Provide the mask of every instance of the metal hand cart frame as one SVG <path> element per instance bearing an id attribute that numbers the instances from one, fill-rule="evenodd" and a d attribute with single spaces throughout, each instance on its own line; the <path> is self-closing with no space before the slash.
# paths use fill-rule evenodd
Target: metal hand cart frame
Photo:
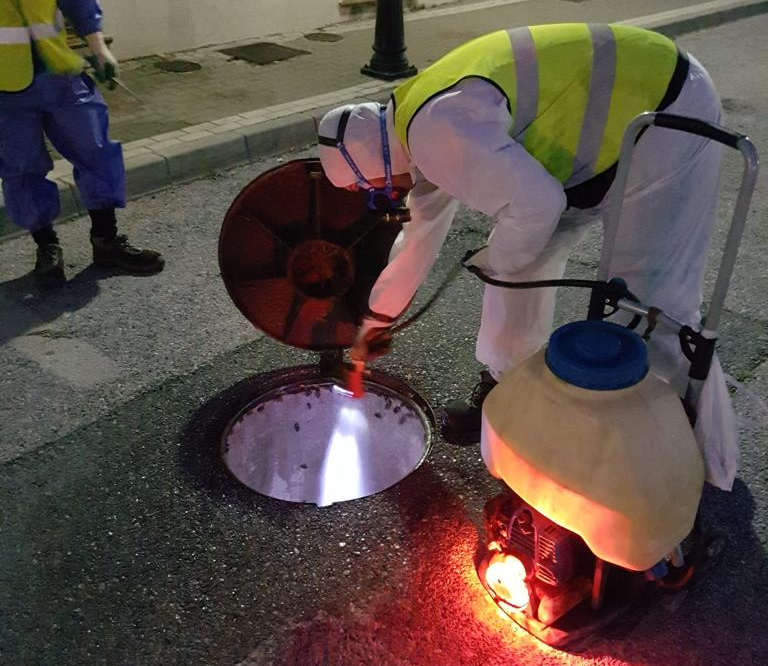
<path id="1" fill-rule="evenodd" d="M 741 152 L 744 164 L 741 182 L 712 297 L 700 330 L 696 330 L 653 307 L 622 298 L 598 287 L 592 290 L 588 319 L 601 319 L 608 315 L 606 307 L 625 311 L 648 320 L 652 326 L 659 325 L 674 332 L 679 336 L 683 352 L 691 363 L 685 401 L 695 414 L 703 384 L 708 375 L 715 349 L 718 328 L 744 229 L 757 177 L 759 162 L 756 148 L 748 137 L 711 123 L 693 118 L 664 113 L 648 112 L 637 116 L 628 126 L 623 137 L 613 191 L 605 220 L 603 242 L 599 267 L 598 279 L 604 282 L 609 281 L 609 267 L 616 240 L 634 147 L 639 133 L 649 126 L 667 128 L 700 136 L 723 144 Z"/>

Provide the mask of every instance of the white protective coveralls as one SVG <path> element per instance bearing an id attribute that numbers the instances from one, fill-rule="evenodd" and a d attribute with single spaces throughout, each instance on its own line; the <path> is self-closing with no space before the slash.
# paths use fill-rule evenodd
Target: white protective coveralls
<path id="1" fill-rule="evenodd" d="M 572 246 L 582 237 L 587 225 L 606 213 L 612 190 L 595 209 L 567 209 L 563 185 L 507 133 L 512 120 L 504 97 L 494 86 L 481 79 L 469 78 L 429 101 L 414 116 L 409 131 L 410 154 L 394 134 L 392 102 L 387 109 L 387 125 L 394 174 L 409 172 L 415 184 L 407 200 L 412 218 L 394 244 L 388 265 L 372 288 L 369 303 L 372 312 L 394 318 L 403 312 L 435 261 L 460 202 L 497 220 L 487 246 L 473 261 L 489 273 L 503 280 L 520 281 L 561 278 Z M 623 278 L 643 303 L 655 306 L 689 325 L 699 327 L 703 274 L 715 219 L 721 155 L 720 145 L 693 135 L 660 128 L 649 128 L 639 141 L 634 152 L 610 274 Z M 475 356 L 498 378 L 545 344 L 552 329 L 555 289 L 513 290 L 486 285 Z M 735 418 L 720 364 L 716 356 L 701 396 L 696 434 L 706 461 L 708 482 L 730 491 L 737 470 L 739 457 Z M 343 143 L 367 180 L 384 176 L 377 104 L 356 105 L 347 124 Z M 679 96 L 664 112 L 720 123 L 721 106 L 710 77 L 698 61 L 689 55 L 691 66 Z M 689 367 L 675 335 L 656 329 L 648 346 L 653 369 L 683 391 Z M 342 188 L 358 180 L 335 147 L 318 147 L 326 174 L 334 184 Z M 319 126 L 320 136 L 335 137 L 340 111 L 328 113 Z M 380 320 L 365 319 L 363 330 L 384 326 Z"/>

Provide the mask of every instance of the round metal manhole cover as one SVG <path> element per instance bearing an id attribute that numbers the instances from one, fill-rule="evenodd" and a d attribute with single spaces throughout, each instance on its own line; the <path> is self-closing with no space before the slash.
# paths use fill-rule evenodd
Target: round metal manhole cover
<path id="1" fill-rule="evenodd" d="M 155 67 L 163 71 L 173 73 L 186 73 L 200 70 L 203 67 L 199 64 L 194 62 L 181 60 L 164 60 L 159 62 L 155 63 Z"/>
<path id="2" fill-rule="evenodd" d="M 350 253 L 340 246 L 321 240 L 310 240 L 295 248 L 288 260 L 288 275 L 297 291 L 307 297 L 321 299 L 331 298 L 345 294 L 354 280 L 354 266 Z"/>
<path id="3" fill-rule="evenodd" d="M 401 381 L 375 372 L 365 383 L 366 394 L 361 398 L 353 398 L 329 378 L 321 376 L 317 371 L 314 377 L 297 379 L 288 372 L 283 384 L 265 392 L 247 405 L 230 421 L 222 437 L 222 456 L 227 469 L 244 485 L 269 497 L 294 502 L 312 503 L 322 506 L 372 495 L 393 486 L 414 471 L 424 460 L 431 445 L 434 419 L 428 404 Z"/>
<path id="4" fill-rule="evenodd" d="M 304 38 L 311 41 L 326 42 L 336 42 L 340 41 L 344 38 L 340 35 L 332 33 L 316 32 L 314 33 L 309 33 L 304 35 Z"/>

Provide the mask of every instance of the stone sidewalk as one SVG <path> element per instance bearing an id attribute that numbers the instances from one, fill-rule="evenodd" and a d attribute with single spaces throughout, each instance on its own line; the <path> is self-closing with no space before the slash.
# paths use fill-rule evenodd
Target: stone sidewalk
<path id="1" fill-rule="evenodd" d="M 275 46 L 290 50 L 286 59 L 258 66 L 229 56 L 218 45 L 182 53 L 152 56 L 122 63 L 121 79 L 140 100 L 119 89 L 104 92 L 110 107 L 112 137 L 123 142 L 130 198 L 158 190 L 171 184 L 204 176 L 237 164 L 253 161 L 314 142 L 316 121 L 329 108 L 352 101 L 366 99 L 385 101 L 396 83 L 375 80 L 360 74 L 360 67 L 370 59 L 374 21 L 359 21 L 332 26 L 310 35 L 283 35 L 271 40 Z M 492 0 L 408 14 L 405 20 L 409 62 L 422 69 L 450 49 L 473 37 L 503 27 L 568 21 L 623 22 L 654 29 L 672 36 L 767 11 L 767 0 L 717 0 L 700 4 L 692 0 L 645 0 L 641 10 L 635 0 Z M 61 220 L 85 213 L 79 200 L 70 164 L 58 159 L 49 177 L 58 183 L 62 202 Z M 18 231 L 5 217 L 0 194 L 0 238 Z M 193 69 L 180 74 L 167 71 L 179 67 Z"/>

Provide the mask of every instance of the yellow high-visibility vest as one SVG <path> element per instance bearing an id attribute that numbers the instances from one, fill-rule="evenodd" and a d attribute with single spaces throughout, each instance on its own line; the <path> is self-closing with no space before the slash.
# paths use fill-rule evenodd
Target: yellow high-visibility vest
<path id="1" fill-rule="evenodd" d="M 600 24 L 553 24 L 498 31 L 478 38 L 452 51 L 429 67 L 394 90 L 395 131 L 407 147 L 409 126 L 416 113 L 431 99 L 468 78 L 481 78 L 491 83 L 506 96 L 512 120 L 508 133 L 566 187 L 581 184 L 611 168 L 617 161 L 624 131 L 630 120 L 641 112 L 657 110 L 668 95 L 673 80 L 681 86 L 680 73 L 686 73 L 687 61 L 671 40 L 657 33 L 628 26 Z"/>
<path id="2" fill-rule="evenodd" d="M 32 44 L 47 70 L 55 74 L 76 75 L 84 69 L 84 60 L 70 49 L 67 43 L 63 17 L 58 8 L 55 0 L 0 0 L 0 91 L 9 92 L 17 92 L 26 88 L 31 84 L 34 74 Z"/>

